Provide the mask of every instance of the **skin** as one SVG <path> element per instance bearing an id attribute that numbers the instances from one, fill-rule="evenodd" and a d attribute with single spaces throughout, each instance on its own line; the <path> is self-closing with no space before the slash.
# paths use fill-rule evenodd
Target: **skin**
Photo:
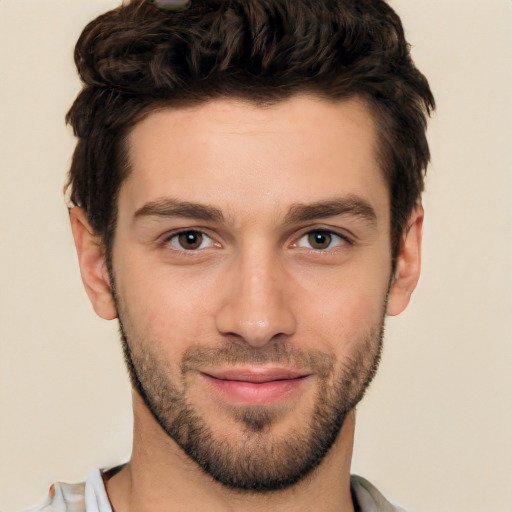
<path id="1" fill-rule="evenodd" d="M 332 357 L 337 371 L 354 355 L 370 329 L 380 324 L 384 312 L 394 316 L 405 309 L 419 278 L 423 211 L 419 206 L 411 213 L 393 277 L 391 273 L 389 191 L 376 161 L 374 121 L 364 103 L 355 99 L 336 103 L 303 94 L 267 107 L 224 98 L 191 108 L 167 109 L 151 114 L 133 128 L 129 138 L 132 172 L 122 185 L 118 202 L 118 220 L 113 248 L 113 269 L 125 327 L 144 350 L 150 351 L 172 375 L 178 375 L 180 362 L 189 346 L 216 348 L 232 343 L 262 351 L 280 342 L 307 352 L 315 349 Z M 355 418 L 350 412 L 334 444 L 320 465 L 307 477 L 289 489 L 263 494 L 232 491 L 205 474 L 176 444 L 159 425 L 137 392 L 133 391 L 134 441 L 131 463 L 107 482 L 107 490 L 116 512 L 189 510 L 230 511 L 282 510 L 353 511 L 349 481 Z M 103 246 L 93 233 L 81 208 L 72 208 L 70 215 L 84 284 L 96 313 L 107 320 L 117 318 Z M 196 372 L 187 381 L 187 398 L 217 436 L 223 435 L 235 444 L 248 433 L 233 414 L 233 401 L 213 391 Z M 278 440 L 303 427 L 312 410 L 320 379 L 312 374 L 292 395 L 271 406 L 279 418 L 265 433 L 267 442 Z M 214 207 L 224 218 L 198 219 L 191 213 L 176 215 L 176 200 Z M 175 230 L 196 230 L 206 234 L 198 249 L 185 251 Z M 320 212 L 306 219 L 291 215 L 297 205 L 331 205 L 335 201 L 339 211 Z M 309 232 L 332 232 L 330 246 L 312 247 Z"/>

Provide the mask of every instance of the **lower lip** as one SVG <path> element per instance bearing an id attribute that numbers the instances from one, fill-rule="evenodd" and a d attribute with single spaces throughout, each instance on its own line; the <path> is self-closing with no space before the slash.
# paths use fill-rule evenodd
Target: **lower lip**
<path id="1" fill-rule="evenodd" d="M 215 378 L 205 374 L 202 374 L 212 388 L 219 393 L 225 398 L 231 401 L 249 404 L 268 404 L 288 399 L 298 392 L 303 385 L 307 377 L 303 377 L 294 379 L 289 379 L 258 383 L 243 381 L 223 380 Z"/>

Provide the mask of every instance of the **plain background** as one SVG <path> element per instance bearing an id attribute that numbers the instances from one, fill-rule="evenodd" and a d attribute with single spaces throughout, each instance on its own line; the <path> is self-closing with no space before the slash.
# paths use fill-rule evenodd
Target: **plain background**
<path id="1" fill-rule="evenodd" d="M 512 357 L 511 320 L 512 132 L 512 2 L 508 0 L 394 0 L 390 2 L 402 17 L 415 60 L 430 80 L 439 108 L 429 130 L 433 160 L 427 180 L 423 276 L 408 311 L 388 323 L 385 350 L 380 372 L 359 410 L 353 472 L 364 475 L 397 502 L 416 512 L 512 512 Z M 73 46 L 83 26 L 96 15 L 119 3 L 115 0 L 0 0 L 1 75 L 0 296 L 0 510 L 18 510 L 43 500 L 52 481 L 82 481 L 91 468 L 114 465 L 129 458 L 131 439 L 130 389 L 121 357 L 116 323 L 96 319 L 82 289 L 61 188 L 75 141 L 62 120 L 80 86 L 72 62 Z"/>

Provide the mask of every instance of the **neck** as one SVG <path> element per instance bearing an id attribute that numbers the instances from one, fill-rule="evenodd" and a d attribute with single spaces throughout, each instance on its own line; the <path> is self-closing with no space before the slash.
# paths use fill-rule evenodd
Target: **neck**
<path id="1" fill-rule="evenodd" d="M 139 396 L 134 392 L 134 436 L 132 457 L 130 462 L 106 483 L 107 492 L 115 512 L 170 512 L 188 510 L 207 510 L 213 512 L 254 512 L 266 510 L 279 510 L 283 512 L 314 510 L 320 512 L 354 512 L 350 489 L 350 467 L 354 435 L 355 412 L 349 413 L 334 444 L 319 466 L 309 475 L 294 485 L 284 490 L 260 493 L 232 490 L 215 481 L 200 468 L 195 461 L 191 460 L 161 428 L 146 408 Z"/>

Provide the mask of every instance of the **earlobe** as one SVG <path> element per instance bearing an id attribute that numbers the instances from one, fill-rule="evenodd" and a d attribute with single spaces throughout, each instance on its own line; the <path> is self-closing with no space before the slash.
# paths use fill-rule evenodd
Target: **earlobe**
<path id="1" fill-rule="evenodd" d="M 409 218 L 406 229 L 402 238 L 402 244 L 397 259 L 395 273 L 390 289 L 386 313 L 392 317 L 399 314 L 407 307 L 411 296 L 418 282 L 421 268 L 421 252 L 422 230 L 424 214 L 422 206 L 417 206 Z"/>
<path id="2" fill-rule="evenodd" d="M 108 320 L 113 319 L 117 317 L 117 313 L 114 300 L 111 291 L 105 256 L 105 247 L 94 233 L 88 221 L 84 211 L 78 207 L 74 207 L 69 210 L 71 226 L 77 252 L 82 280 L 86 291 L 96 313 L 101 317 Z"/>

